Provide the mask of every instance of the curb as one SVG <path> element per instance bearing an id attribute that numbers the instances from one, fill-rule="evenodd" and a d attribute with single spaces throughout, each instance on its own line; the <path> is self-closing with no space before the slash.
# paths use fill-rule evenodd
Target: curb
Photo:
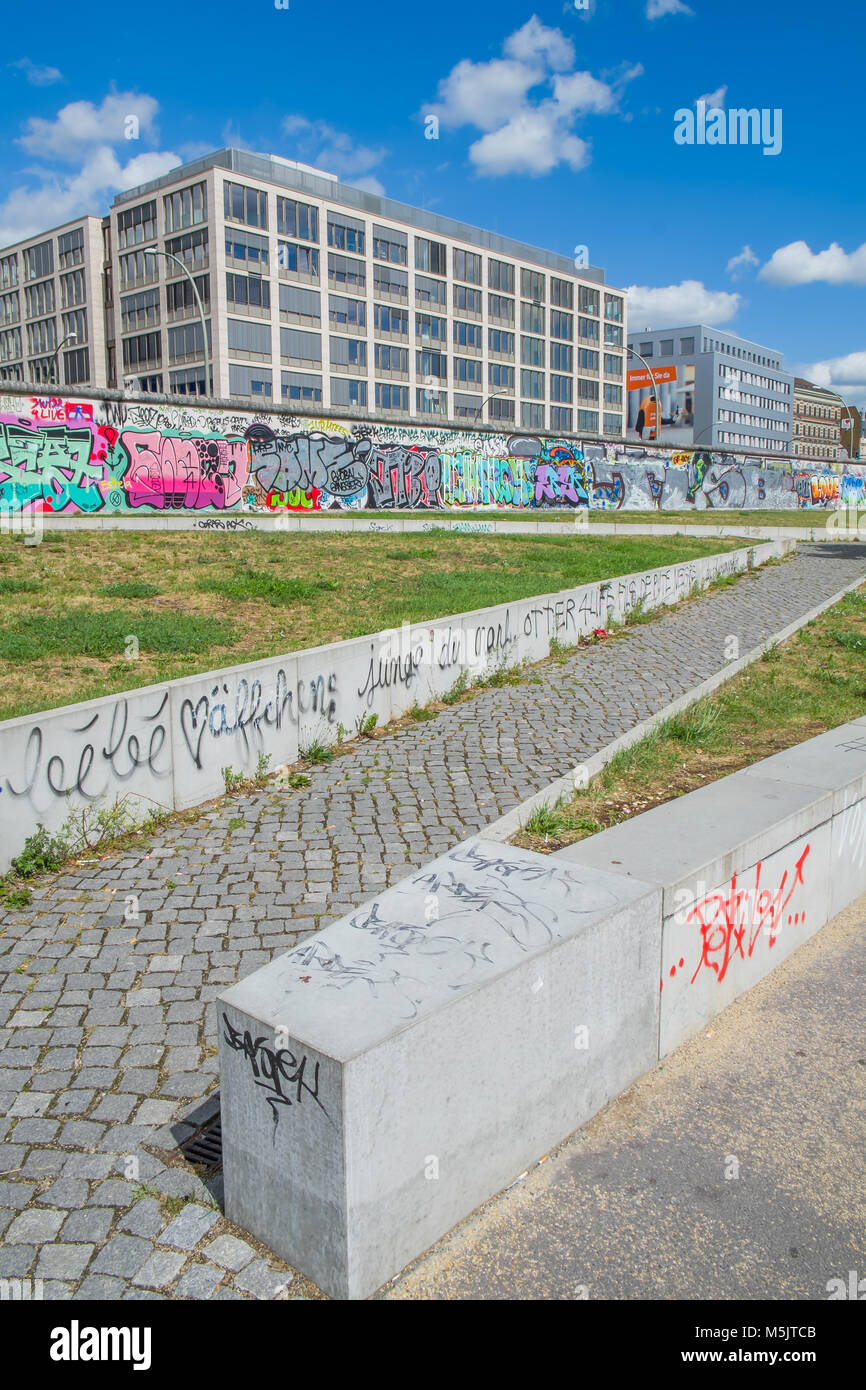
<path id="1" fill-rule="evenodd" d="M 579 771 L 590 781 L 621 751 L 638 742 L 658 726 L 715 690 L 759 659 L 769 648 L 786 640 L 854 590 L 863 586 L 866 580 L 864 575 L 762 642 L 743 657 L 731 663 L 622 735 L 562 776 L 487 827 L 477 832 L 482 838 L 502 843 L 521 830 L 530 814 L 544 806 L 555 805 L 559 797 L 575 790 L 575 774 Z"/>

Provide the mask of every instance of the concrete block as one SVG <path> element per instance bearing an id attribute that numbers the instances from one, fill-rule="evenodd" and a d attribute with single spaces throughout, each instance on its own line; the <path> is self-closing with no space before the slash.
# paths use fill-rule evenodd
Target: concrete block
<path id="1" fill-rule="evenodd" d="M 221 1088 L 226 1214 L 337 1298 L 365 1297 L 587 1119 L 656 1060 L 659 1005 L 660 893 L 645 883 L 550 860 L 510 847 L 472 839 L 224 993 L 219 1002 Z"/>

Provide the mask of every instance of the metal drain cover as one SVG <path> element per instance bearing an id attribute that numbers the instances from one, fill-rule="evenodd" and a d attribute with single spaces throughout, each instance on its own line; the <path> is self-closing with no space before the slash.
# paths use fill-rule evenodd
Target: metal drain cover
<path id="1" fill-rule="evenodd" d="M 188 1162 L 201 1170 L 206 1177 L 214 1176 L 222 1172 L 222 1141 L 221 1116 L 218 1111 L 216 1116 L 195 1133 L 180 1144 L 179 1148 Z"/>

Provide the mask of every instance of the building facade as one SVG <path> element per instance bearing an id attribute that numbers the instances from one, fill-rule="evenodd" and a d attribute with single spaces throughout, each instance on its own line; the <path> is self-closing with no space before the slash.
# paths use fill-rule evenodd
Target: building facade
<path id="1" fill-rule="evenodd" d="M 841 432 L 843 412 L 843 403 L 840 395 L 798 376 L 794 382 L 794 414 L 793 453 L 799 457 L 834 463 L 843 457 Z"/>
<path id="2" fill-rule="evenodd" d="M 582 433 L 623 437 L 626 294 L 606 287 L 600 270 L 462 223 L 342 184 L 334 176 L 278 157 L 225 149 L 116 197 L 110 213 L 108 384 L 171 394 L 205 393 L 202 319 L 179 260 L 195 278 L 207 322 L 213 394 L 252 402 L 445 423 L 488 423 L 515 430 Z M 145 255 L 151 245 L 168 255 Z"/>
<path id="3" fill-rule="evenodd" d="M 24 381 L 49 385 L 105 387 L 108 383 L 103 283 L 105 254 L 104 219 L 88 215 L 0 251 L 0 382 Z"/>
<path id="4" fill-rule="evenodd" d="M 783 371 L 779 352 L 710 326 L 698 325 L 629 334 L 627 437 L 700 448 L 745 448 L 764 454 L 789 453 L 792 439 L 793 376 Z M 662 415 L 660 435 L 655 434 L 656 392 Z M 634 354 L 646 360 L 646 368 Z"/>

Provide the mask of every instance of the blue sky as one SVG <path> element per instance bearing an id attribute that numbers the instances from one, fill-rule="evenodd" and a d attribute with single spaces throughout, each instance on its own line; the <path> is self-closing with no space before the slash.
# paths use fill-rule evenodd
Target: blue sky
<path id="1" fill-rule="evenodd" d="M 297 0 L 278 10 L 272 0 L 184 7 L 153 0 L 145 8 L 94 3 L 73 25 L 67 6 L 48 0 L 37 14 L 18 6 L 6 16 L 6 87 L 0 181 L 0 245 L 89 211 L 102 215 L 115 191 L 157 175 L 181 161 L 229 143 L 315 163 L 346 180 L 566 254 L 583 244 L 614 286 L 629 287 L 632 328 L 706 321 L 783 350 L 788 368 L 833 385 L 855 404 L 866 407 L 866 228 L 855 100 L 859 95 L 866 16 L 855 1 L 773 0 L 596 0 L 480 6 L 454 0 L 419 6 L 381 0 L 376 6 Z M 707 110 L 745 107 L 782 112 L 780 152 L 765 155 L 761 145 L 675 143 L 675 113 L 707 97 Z M 123 138 L 128 115 L 139 118 L 139 139 Z"/>

